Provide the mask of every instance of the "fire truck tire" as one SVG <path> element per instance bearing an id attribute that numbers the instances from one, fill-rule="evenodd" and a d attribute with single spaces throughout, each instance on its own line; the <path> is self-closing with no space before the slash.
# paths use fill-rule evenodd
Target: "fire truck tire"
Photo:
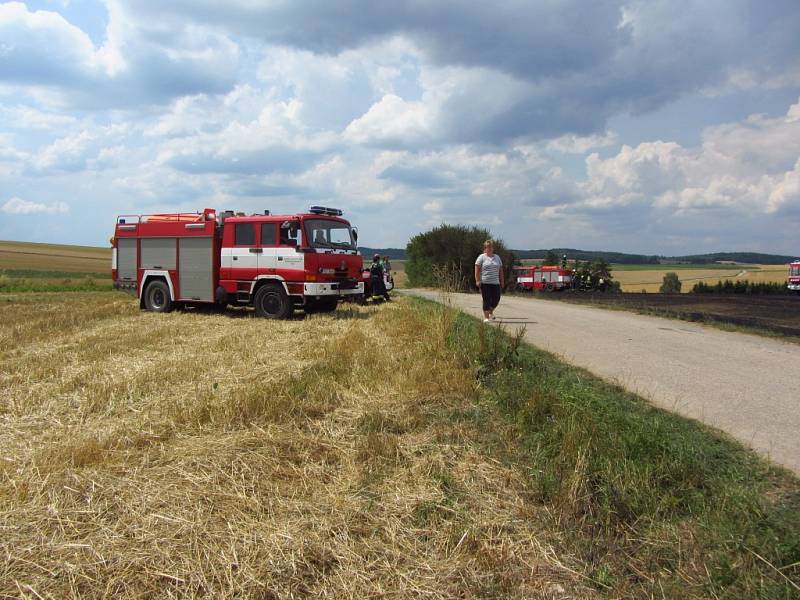
<path id="1" fill-rule="evenodd" d="M 292 304 L 290 299 L 281 286 L 273 284 L 265 284 L 256 291 L 253 303 L 255 308 L 256 315 L 263 318 L 280 319 L 288 318 L 292 311 Z"/>
<path id="2" fill-rule="evenodd" d="M 149 283 L 145 289 L 144 298 L 144 306 L 146 310 L 154 312 L 170 312 L 173 307 L 173 303 L 170 297 L 170 293 L 169 288 L 165 282 L 161 280 L 154 280 Z"/>

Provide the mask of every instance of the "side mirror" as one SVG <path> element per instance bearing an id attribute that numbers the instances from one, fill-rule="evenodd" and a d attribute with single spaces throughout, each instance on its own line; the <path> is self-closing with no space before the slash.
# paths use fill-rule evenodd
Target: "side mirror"
<path id="1" fill-rule="evenodd" d="M 358 241 L 358 229 L 355 227 L 352 228 L 352 233 L 354 241 L 357 243 Z"/>

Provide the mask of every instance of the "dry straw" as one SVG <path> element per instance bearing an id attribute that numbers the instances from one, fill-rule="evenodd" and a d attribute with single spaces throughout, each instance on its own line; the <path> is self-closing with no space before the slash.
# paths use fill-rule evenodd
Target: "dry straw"
<path id="1" fill-rule="evenodd" d="M 332 315 L 285 321 L 254 320 L 246 310 L 223 315 L 189 312 L 158 315 L 140 313 L 132 300 L 113 294 L 92 294 L 3 303 L 0 335 L 0 597 L 61 598 L 88 597 L 424 598 L 481 597 L 542 598 L 593 597 L 573 559 L 555 553 L 539 506 L 512 461 L 514 441 L 502 421 L 477 403 L 476 382 L 442 341 L 453 318 L 446 309 L 422 318 L 404 301 L 377 308 L 341 308 Z M 481 419 L 461 418 L 480 409 Z"/>

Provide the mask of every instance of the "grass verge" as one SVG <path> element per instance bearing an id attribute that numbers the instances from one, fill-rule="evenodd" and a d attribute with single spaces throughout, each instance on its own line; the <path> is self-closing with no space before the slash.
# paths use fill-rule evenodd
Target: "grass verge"
<path id="1" fill-rule="evenodd" d="M 569 549 L 585 562 L 587 575 L 597 587 L 614 597 L 800 598 L 800 481 L 780 468 L 772 466 L 727 437 L 700 424 L 654 408 L 637 397 L 562 362 L 466 315 L 458 314 L 449 341 L 481 379 L 482 397 L 497 406 L 515 425 L 521 447 L 518 459 L 525 466 L 539 501 L 549 508 L 553 527 L 568 533 Z"/>

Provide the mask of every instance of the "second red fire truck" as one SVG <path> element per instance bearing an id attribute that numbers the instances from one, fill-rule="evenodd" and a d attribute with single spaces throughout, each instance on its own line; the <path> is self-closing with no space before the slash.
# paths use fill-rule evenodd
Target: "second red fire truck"
<path id="1" fill-rule="evenodd" d="M 334 310 L 341 298 L 359 298 L 365 293 L 361 278 L 362 258 L 357 249 L 357 232 L 337 209 L 315 206 L 307 212 L 290 215 L 246 214 L 206 209 L 201 213 L 186 213 L 118 216 L 112 246 L 112 276 L 114 287 L 135 292 L 143 309 L 158 312 L 169 312 L 176 304 L 237 305 L 252 305 L 257 315 L 270 318 L 287 318 L 295 308 L 321 312 Z"/>
<path id="2" fill-rule="evenodd" d="M 573 285 L 573 274 L 572 270 L 559 266 L 548 266 L 533 265 L 529 266 L 524 266 L 514 267 L 513 271 L 516 278 L 516 289 L 519 291 L 557 291 L 571 288 Z"/>
<path id="3" fill-rule="evenodd" d="M 787 285 L 788 289 L 800 293 L 800 259 L 798 259 L 789 264 L 789 271 Z"/>

